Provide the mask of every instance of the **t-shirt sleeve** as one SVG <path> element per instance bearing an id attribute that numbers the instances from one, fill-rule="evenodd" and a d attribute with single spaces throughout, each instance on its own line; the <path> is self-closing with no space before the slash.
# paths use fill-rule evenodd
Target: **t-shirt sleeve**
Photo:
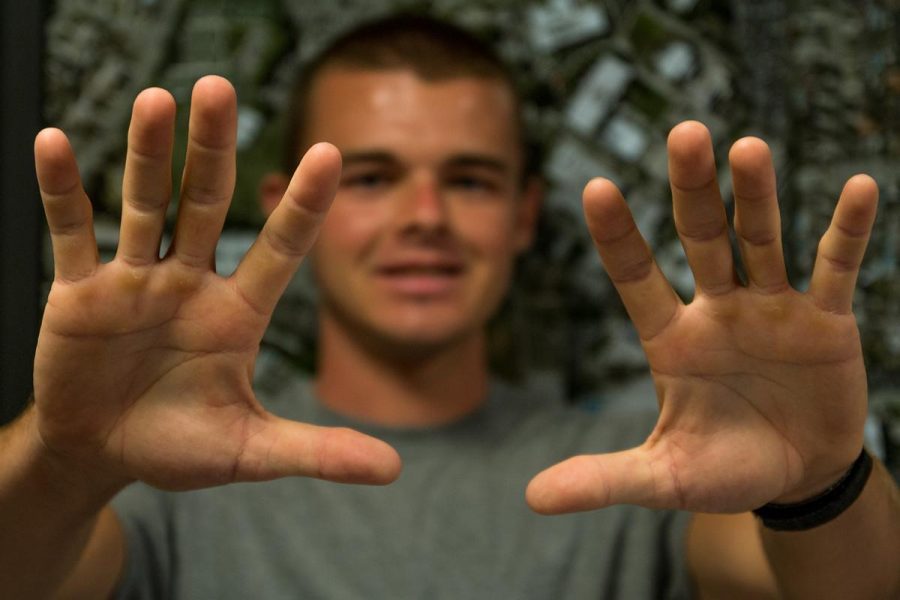
<path id="1" fill-rule="evenodd" d="M 661 542 L 662 551 L 666 553 L 665 563 L 671 565 L 671 569 L 665 574 L 666 578 L 662 587 L 662 597 L 666 600 L 685 600 L 693 597 L 693 586 L 687 560 L 687 531 L 692 515 L 691 513 L 683 511 L 666 511 L 665 517 L 664 538 Z"/>
<path id="2" fill-rule="evenodd" d="M 173 553 L 172 500 L 171 495 L 137 482 L 124 490 L 112 501 L 112 506 L 121 522 L 126 540 L 126 556 L 123 574 L 114 597 L 120 600 L 149 600 L 171 597 L 174 559 Z"/>

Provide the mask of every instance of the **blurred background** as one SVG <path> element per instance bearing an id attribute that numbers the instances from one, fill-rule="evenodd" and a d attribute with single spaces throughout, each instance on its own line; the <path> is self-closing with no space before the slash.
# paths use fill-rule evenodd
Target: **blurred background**
<path id="1" fill-rule="evenodd" d="M 581 216 L 580 189 L 591 176 L 604 175 L 620 184 L 665 272 L 685 299 L 691 298 L 693 283 L 672 225 L 666 176 L 665 139 L 669 128 L 686 118 L 701 120 L 710 128 L 721 164 L 733 140 L 752 133 L 770 142 L 777 165 L 788 268 L 795 287 L 805 288 L 817 245 L 845 179 L 858 171 L 869 172 L 882 189 L 879 217 L 859 283 L 856 306 L 870 378 L 872 419 L 870 438 L 884 449 L 897 474 L 900 445 L 900 1 L 896 0 L 597 0 L 589 3 L 572 0 L 338 0 L 330 2 L 275 0 L 61 0 L 4 5 L 2 32 L 3 89 L 2 236 L 2 419 L 11 418 L 29 392 L 30 365 L 40 308 L 52 269 L 33 182 L 30 142 L 41 124 L 60 126 L 69 134 L 97 214 L 98 237 L 103 253 L 115 251 L 125 140 L 132 99 L 145 86 L 169 88 L 179 103 L 178 145 L 183 150 L 191 85 L 199 76 L 215 72 L 233 81 L 239 96 L 239 167 L 236 194 L 219 252 L 218 269 L 230 273 L 261 223 L 255 191 L 263 174 L 280 166 L 288 88 L 307 60 L 336 34 L 362 20 L 397 10 L 425 11 L 452 20 L 498 43 L 502 54 L 519 69 L 531 127 L 544 152 L 548 195 L 536 248 L 522 260 L 516 287 L 492 327 L 496 370 L 510 377 L 527 377 L 568 397 L 580 397 L 626 383 L 647 370 L 637 338 L 593 251 Z M 300 273 L 279 308 L 264 342 L 304 370 L 311 368 L 315 351 L 315 292 L 306 273 Z M 724 167 L 719 182 L 730 209 L 730 179 Z M 182 165 L 175 162 L 176 187 Z"/>

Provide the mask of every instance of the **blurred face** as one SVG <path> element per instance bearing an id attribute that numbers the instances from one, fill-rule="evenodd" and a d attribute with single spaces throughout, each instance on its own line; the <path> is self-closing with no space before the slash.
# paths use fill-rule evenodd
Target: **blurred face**
<path id="1" fill-rule="evenodd" d="M 522 162 L 514 96 L 502 83 L 493 80 L 463 77 L 428 83 L 406 70 L 373 71 L 330 68 L 319 74 L 310 98 L 307 132 L 309 142 L 324 140 L 335 144 L 343 155 L 343 172 L 338 194 L 319 236 L 312 259 L 320 289 L 323 325 L 335 327 L 379 348 L 416 352 L 453 344 L 471 336 L 479 336 L 507 290 L 515 257 L 529 245 L 538 202 L 536 194 L 524 191 L 521 182 Z"/>

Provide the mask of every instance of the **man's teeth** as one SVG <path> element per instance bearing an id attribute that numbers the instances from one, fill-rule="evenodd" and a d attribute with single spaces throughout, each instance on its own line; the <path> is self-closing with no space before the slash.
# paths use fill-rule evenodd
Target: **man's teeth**
<path id="1" fill-rule="evenodd" d="M 407 267 L 386 269 L 386 273 L 389 275 L 401 276 L 418 275 L 434 275 L 441 276 L 452 275 L 458 273 L 460 269 L 449 266 L 416 266 L 414 267 Z"/>

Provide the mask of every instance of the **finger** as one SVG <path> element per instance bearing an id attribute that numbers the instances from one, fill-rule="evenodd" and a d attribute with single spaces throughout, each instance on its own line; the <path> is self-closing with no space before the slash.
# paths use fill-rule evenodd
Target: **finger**
<path id="1" fill-rule="evenodd" d="M 728 292 L 736 287 L 734 264 L 728 233 L 728 223 L 718 185 L 715 161 L 709 132 L 700 122 L 687 121 L 673 128 L 668 139 L 669 174 L 676 228 L 694 277 L 698 293 L 716 295 Z"/>
<path id="2" fill-rule="evenodd" d="M 237 481 L 260 481 L 289 476 L 304 476 L 345 483 L 386 484 L 396 479 L 401 469 L 401 460 L 396 451 L 384 442 L 350 429 L 315 426 L 271 416 L 265 418 L 258 432 L 248 438 L 246 446 L 243 450 L 236 474 Z"/>
<path id="3" fill-rule="evenodd" d="M 52 242 L 55 273 L 56 278 L 71 281 L 78 280 L 91 274 L 96 270 L 99 261 L 97 246 L 93 229 L 91 204 L 83 189 L 77 165 L 70 145 L 64 133 L 57 129 L 48 128 L 40 132 L 35 139 L 35 162 L 36 172 Z"/>
<path id="4" fill-rule="evenodd" d="M 557 514 L 599 509 L 612 505 L 626 503 L 656 508 L 664 504 L 658 496 L 658 489 L 651 465 L 640 448 L 608 454 L 577 456 L 556 464 L 535 476 L 526 488 L 526 501 L 532 509 L 541 514 Z"/>
<path id="5" fill-rule="evenodd" d="M 196 82 L 192 95 L 186 161 L 182 181 L 178 214 L 171 254 L 185 264 L 195 267 L 207 267 L 213 264 L 215 249 L 225 219 L 235 183 L 235 162 L 237 109 L 234 89 L 227 80 L 216 76 L 207 76 Z"/>
<path id="6" fill-rule="evenodd" d="M 852 308 L 852 300 L 858 274 L 876 215 L 878 192 L 877 183 L 868 175 L 857 175 L 848 180 L 842 192 L 829 227 L 820 241 L 809 289 L 809 293 L 824 310 L 839 313 L 849 313 Z"/>
<path id="7" fill-rule="evenodd" d="M 284 196 L 267 221 L 259 236 L 236 270 L 232 278 L 242 295 L 263 315 L 271 312 L 300 263 L 312 246 L 318 231 L 336 192 L 340 176 L 341 158 L 337 149 L 329 144 L 321 143 L 312 147 L 303 158 L 295 172 Z"/>
<path id="8" fill-rule="evenodd" d="M 155 88 L 142 91 L 135 100 L 128 135 L 128 145 L 123 182 L 122 219 L 117 257 L 131 264 L 143 265 L 155 262 L 159 257 L 159 248 L 165 222 L 165 213 L 172 193 L 171 172 L 172 148 L 174 137 L 175 101 L 166 90 Z"/>
<path id="9" fill-rule="evenodd" d="M 662 330 L 672 319 L 681 305 L 681 301 L 661 272 L 647 244 L 641 235 L 621 194 L 613 183 L 604 179 L 598 178 L 589 182 L 584 191 L 584 206 L 586 221 L 601 259 L 629 314 L 642 340 L 649 340 Z"/>
<path id="10" fill-rule="evenodd" d="M 770 150 L 765 142 L 757 138 L 745 138 L 733 144 L 729 157 L 732 172 L 735 203 L 735 230 L 749 285 L 764 291 L 775 292 L 784 290 L 788 285 L 782 245 L 781 222 L 777 198 L 775 173 Z"/>

